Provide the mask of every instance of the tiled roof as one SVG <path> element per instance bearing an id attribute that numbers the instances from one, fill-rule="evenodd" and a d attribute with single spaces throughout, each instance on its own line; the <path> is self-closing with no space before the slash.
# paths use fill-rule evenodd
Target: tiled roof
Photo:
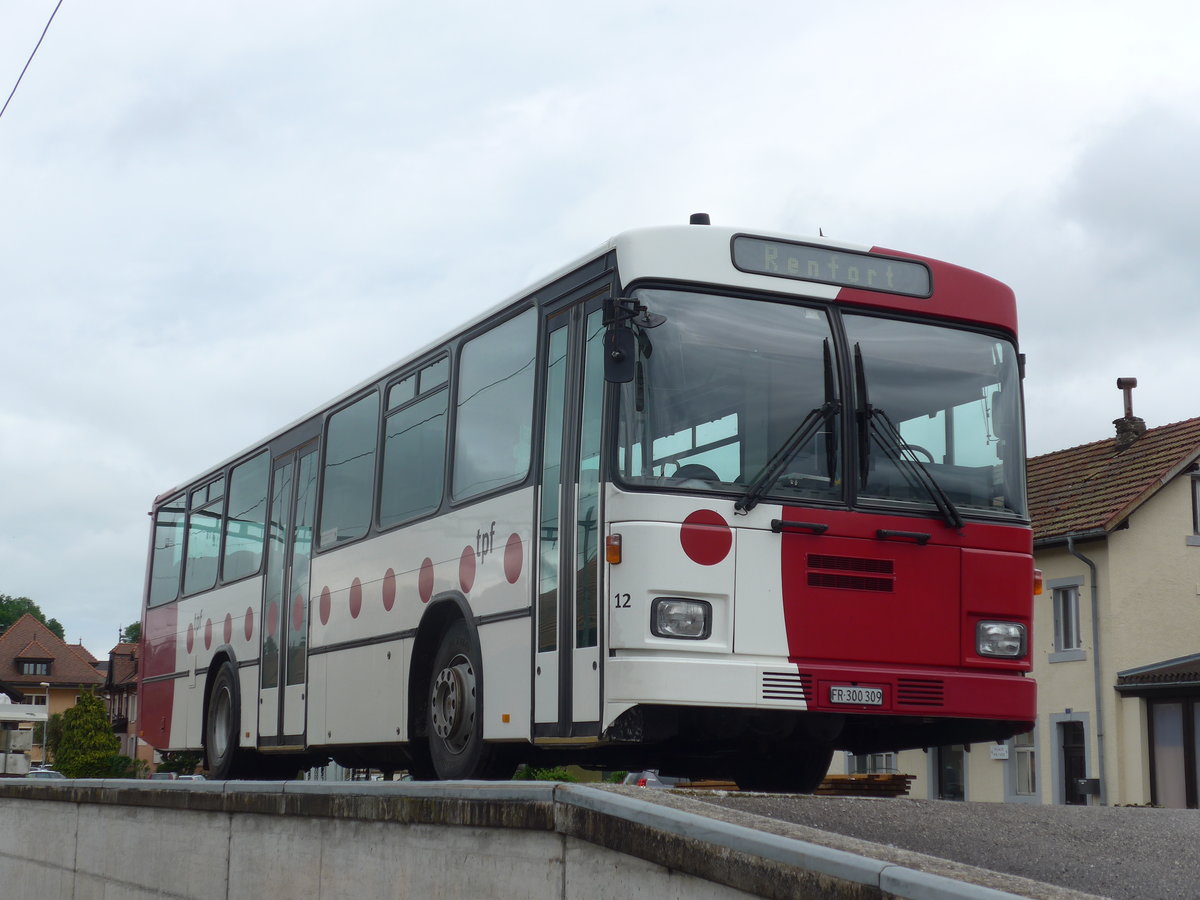
<path id="1" fill-rule="evenodd" d="M 15 658 L 21 660 L 50 660 L 54 658 L 53 652 L 38 641 L 34 639 L 18 652 Z"/>
<path id="2" fill-rule="evenodd" d="M 68 685 L 101 685 L 104 679 L 87 661 L 41 622 L 30 614 L 24 614 L 0 636 L 0 680 L 10 683 L 22 688 L 39 685 L 46 681 L 53 686 Z M 45 652 L 31 658 L 52 660 L 49 675 L 21 675 L 17 661 L 31 645 L 36 645 Z"/>
<path id="3" fill-rule="evenodd" d="M 1117 690 L 1126 693 L 1135 693 L 1156 688 L 1164 689 L 1200 685 L 1200 654 L 1169 660 L 1117 673 Z"/>
<path id="4" fill-rule="evenodd" d="M 1130 446 L 1119 452 L 1115 437 L 1031 458 L 1027 468 L 1030 509 L 1035 542 L 1047 541 L 1073 534 L 1111 531 L 1122 523 L 1132 512 L 1172 478 L 1200 457 L 1200 417 L 1147 430 Z"/>
<path id="5" fill-rule="evenodd" d="M 135 687 L 137 680 L 137 668 L 136 664 L 138 645 L 134 643 L 122 643 L 115 646 L 110 652 L 110 662 L 106 684 L 106 688 L 110 690 L 116 687 Z"/>

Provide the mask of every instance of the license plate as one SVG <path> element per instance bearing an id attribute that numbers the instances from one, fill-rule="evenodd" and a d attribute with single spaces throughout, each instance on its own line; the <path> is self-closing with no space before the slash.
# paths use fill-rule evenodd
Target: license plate
<path id="1" fill-rule="evenodd" d="M 833 704 L 882 706 L 883 702 L 883 690 L 879 688 L 848 686 L 829 686 L 829 702 Z"/>

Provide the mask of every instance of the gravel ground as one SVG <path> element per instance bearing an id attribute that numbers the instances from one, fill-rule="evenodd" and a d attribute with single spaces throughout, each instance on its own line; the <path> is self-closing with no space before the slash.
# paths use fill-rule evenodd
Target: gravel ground
<path id="1" fill-rule="evenodd" d="M 910 799 L 870 799 L 714 792 L 689 794 L 687 799 L 741 815 L 733 821 L 748 824 L 742 816 L 763 817 L 752 827 L 811 840 L 819 831 L 877 844 L 879 852 L 868 854 L 901 861 L 892 851 L 907 851 L 1116 900 L 1195 900 L 1200 897 L 1200 811 L 1110 807 L 1078 807 L 954 802 Z M 787 829 L 788 824 L 815 831 L 807 837 Z M 645 791 L 649 795 L 683 792 Z M 837 847 L 837 842 L 816 840 Z M 727 817 L 713 809 L 716 818 Z"/>

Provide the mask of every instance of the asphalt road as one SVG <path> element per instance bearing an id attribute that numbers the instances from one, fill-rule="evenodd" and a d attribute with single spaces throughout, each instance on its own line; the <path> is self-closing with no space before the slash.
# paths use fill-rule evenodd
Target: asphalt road
<path id="1" fill-rule="evenodd" d="M 1022 879 L 1117 900 L 1195 900 L 1200 897 L 1200 811 L 1113 807 L 1079 807 L 978 803 L 907 799 L 870 799 L 712 792 L 643 791 L 648 799 L 675 805 L 666 795 L 673 795 L 695 812 L 695 802 L 708 807 L 712 817 L 922 868 L 938 868 L 934 861 L 923 864 L 917 855 L 997 872 L 1001 877 L 981 879 L 992 886 L 1046 898 L 1068 895 L 1030 889 Z"/>

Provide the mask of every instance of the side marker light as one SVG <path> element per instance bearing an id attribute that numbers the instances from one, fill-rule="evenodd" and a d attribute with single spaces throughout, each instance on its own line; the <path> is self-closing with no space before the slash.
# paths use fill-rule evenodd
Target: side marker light
<path id="1" fill-rule="evenodd" d="M 622 558 L 622 537 L 620 533 L 614 533 L 606 536 L 605 549 L 605 554 L 606 562 L 613 565 L 621 563 Z"/>

